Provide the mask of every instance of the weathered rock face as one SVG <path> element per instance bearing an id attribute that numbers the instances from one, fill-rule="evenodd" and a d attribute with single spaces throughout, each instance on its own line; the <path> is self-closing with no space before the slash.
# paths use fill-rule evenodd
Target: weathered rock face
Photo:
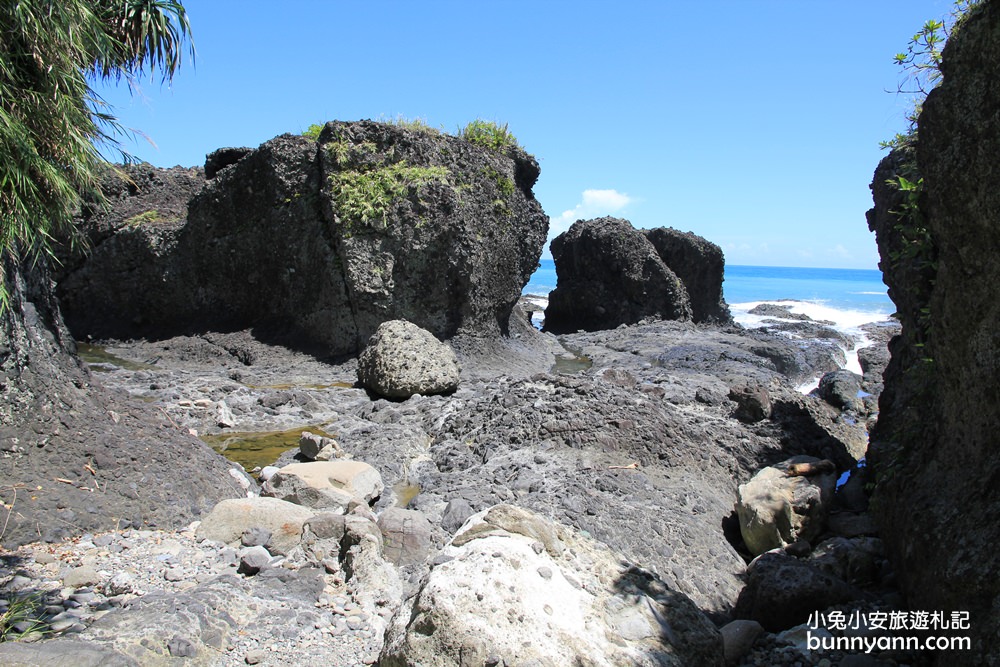
<path id="1" fill-rule="evenodd" d="M 4 276 L 11 306 L 0 315 L 0 448 L 4 469 L 0 497 L 7 508 L 0 540 L 8 547 L 39 539 L 57 541 L 63 537 L 101 528 L 184 525 L 212 507 L 219 500 L 244 493 L 224 460 L 196 439 L 174 427 L 165 416 L 104 391 L 74 356 L 75 345 L 62 320 L 45 264 L 18 263 L 7 257 L 4 261 Z"/>
<path id="2" fill-rule="evenodd" d="M 435 394 L 453 391 L 459 386 L 460 368 L 454 351 L 446 344 L 439 341 L 429 332 L 409 322 L 394 320 L 382 323 L 358 358 L 358 379 L 362 385 L 380 395 L 390 398 L 405 399 L 415 394 Z"/>
<path id="3" fill-rule="evenodd" d="M 903 335 L 894 341 L 872 447 L 878 476 L 873 504 L 885 542 L 912 608 L 971 612 L 972 650 L 935 654 L 950 664 L 992 664 L 1000 659 L 1000 617 L 995 613 L 1000 600 L 1000 523 L 986 519 L 1000 512 L 996 487 L 1000 474 L 1000 459 L 996 455 L 996 434 L 1000 428 L 1000 301 L 997 297 L 1000 273 L 1000 191 L 995 186 L 1000 148 L 1000 85 L 995 64 L 1000 60 L 1000 5 L 983 2 L 953 34 L 943 54 L 943 84 L 929 95 L 920 117 L 917 165 L 924 180 L 924 192 L 919 201 L 932 246 L 921 258 L 929 262 L 908 261 L 893 225 L 891 195 L 884 192 L 886 160 L 880 167 L 873 184 L 876 206 L 868 218 L 878 237 L 887 282 L 903 323 Z M 930 272 L 935 280 L 910 284 L 903 281 L 908 272 Z"/>
<path id="4" fill-rule="evenodd" d="M 171 180 L 184 180 L 184 188 L 195 189 L 204 177 L 200 170 L 181 173 L 142 167 L 135 189 L 109 183 L 123 193 L 109 212 L 92 214 L 84 225 L 94 251 L 87 260 L 71 260 L 60 281 L 59 293 L 73 334 L 120 338 L 159 337 L 191 331 L 253 329 L 259 334 L 314 347 L 324 354 L 356 353 L 383 320 L 406 319 L 445 339 L 461 334 L 476 339 L 507 335 L 511 312 L 540 255 L 549 222 L 531 191 L 539 172 L 536 160 L 516 147 L 499 152 L 453 137 L 365 121 L 327 124 L 318 141 L 284 134 L 253 150 L 215 151 L 205 165 L 210 179 L 181 211 L 162 211 L 161 201 L 181 198 Z"/>
<path id="5" fill-rule="evenodd" d="M 523 509 L 502 504 L 473 517 L 442 553 L 449 559 L 434 568 L 422 583 L 418 595 L 394 617 L 380 663 L 388 667 L 419 665 L 457 666 L 469 664 L 533 664 L 553 667 L 573 664 L 612 665 L 724 665 L 722 640 L 717 630 L 692 602 L 649 573 L 629 565 L 607 547 Z"/>
<path id="6" fill-rule="evenodd" d="M 662 260 L 681 280 L 689 295 L 693 319 L 696 323 L 705 322 L 724 323 L 731 322 L 732 318 L 723 296 L 724 256 L 720 246 L 690 232 L 683 232 L 670 228 L 640 230 L 654 246 Z"/>
<path id="7" fill-rule="evenodd" d="M 691 320 L 698 322 L 729 322 L 730 317 L 722 296 L 723 262 L 721 249 L 703 239 L 671 229 L 637 230 L 626 220 L 607 217 L 598 219 L 578 221 L 567 231 L 552 241 L 551 247 L 558 277 L 558 287 L 551 293 L 545 315 L 545 330 L 557 333 L 611 329 L 623 324 L 634 324 L 646 319 Z"/>
<path id="8" fill-rule="evenodd" d="M 545 330 L 557 333 L 568 333 L 580 330 L 612 329 L 621 324 L 633 324 L 645 319 L 690 320 L 692 316 L 689 298 L 680 279 L 662 261 L 653 246 L 625 220 L 613 218 L 601 218 L 595 220 L 577 221 L 570 229 L 552 240 L 551 247 L 558 278 L 557 288 L 550 294 L 545 316 Z"/>

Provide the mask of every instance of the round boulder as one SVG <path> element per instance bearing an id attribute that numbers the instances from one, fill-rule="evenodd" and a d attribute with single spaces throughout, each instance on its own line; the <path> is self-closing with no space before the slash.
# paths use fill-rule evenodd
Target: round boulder
<path id="1" fill-rule="evenodd" d="M 742 535 L 748 549 L 755 555 L 802 540 L 812 540 L 822 532 L 835 489 L 836 472 L 831 463 L 807 456 L 796 456 L 782 463 L 762 469 L 748 482 L 739 486 L 736 507 Z"/>
<path id="2" fill-rule="evenodd" d="M 386 398 L 405 399 L 415 394 L 439 394 L 454 391 L 459 385 L 460 368 L 454 351 L 446 344 L 439 341 L 430 332 L 404 320 L 395 320 L 382 323 L 358 358 L 358 380 L 364 387 Z"/>

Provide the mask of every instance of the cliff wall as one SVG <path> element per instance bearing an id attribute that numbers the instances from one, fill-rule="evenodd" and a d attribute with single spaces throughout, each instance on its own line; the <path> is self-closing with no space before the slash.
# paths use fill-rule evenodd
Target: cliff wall
<path id="1" fill-rule="evenodd" d="M 1000 190 L 996 186 L 1000 168 L 1000 5 L 986 1 L 954 31 L 943 54 L 943 84 L 929 94 L 919 119 L 915 169 L 923 178 L 916 219 L 898 216 L 902 195 L 884 185 L 900 169 L 906 156 L 895 153 L 881 163 L 873 184 L 876 204 L 868 218 L 878 237 L 883 269 L 903 325 L 903 335 L 894 342 L 881 403 L 881 414 L 870 452 L 878 475 L 874 501 L 884 538 L 912 610 L 969 611 L 973 650 L 934 654 L 939 664 L 995 664 L 1000 658 L 1000 557 L 995 546 L 1000 542 L 1000 465 L 996 436 L 1000 425 Z"/>

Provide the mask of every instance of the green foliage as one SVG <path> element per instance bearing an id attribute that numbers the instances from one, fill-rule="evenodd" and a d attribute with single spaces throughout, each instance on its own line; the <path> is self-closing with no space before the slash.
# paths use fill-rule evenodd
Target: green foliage
<path id="1" fill-rule="evenodd" d="M 323 124 L 311 124 L 301 135 L 310 138 L 314 140 L 318 140 L 324 126 Z"/>
<path id="2" fill-rule="evenodd" d="M 389 209 L 394 203 L 432 182 L 446 183 L 451 172 L 443 166 L 418 167 L 409 165 L 405 160 L 386 164 L 376 159 L 377 147 L 369 142 L 354 144 L 344 140 L 337 140 L 325 145 L 328 153 L 339 168 L 327 178 L 337 211 L 349 229 L 356 223 L 368 225 L 379 220 L 386 227 Z"/>
<path id="3" fill-rule="evenodd" d="M 0 51 L 0 254 L 16 254 L 34 258 L 51 254 L 50 239 L 57 232 L 68 231 L 83 195 L 100 200 L 98 182 L 102 163 L 101 148 L 116 150 L 128 160 L 117 139 L 127 133 L 90 85 L 93 80 L 119 80 L 124 77 L 133 85 L 139 76 L 159 70 L 164 81 L 171 79 L 180 65 L 183 44 L 190 41 L 190 27 L 182 3 L 167 0 L 20 0 L 0 3 L 0 32 L 3 36 Z M 8 307 L 5 281 L 0 274 L 0 311 Z"/>
<path id="4" fill-rule="evenodd" d="M 512 212 L 507 201 L 514 193 L 515 185 L 512 180 L 491 167 L 486 167 L 483 171 L 484 176 L 495 184 L 500 196 L 492 202 L 494 209 L 499 213 L 508 216 L 512 215 Z"/>
<path id="5" fill-rule="evenodd" d="M 897 93 L 914 94 L 913 109 L 906 115 L 910 126 L 905 134 L 897 134 L 892 140 L 880 142 L 882 148 L 896 148 L 915 138 L 917 119 L 927 94 L 940 83 L 944 46 L 952 33 L 967 17 L 972 10 L 982 4 L 983 0 L 955 0 L 949 16 L 941 20 L 931 19 L 925 22 L 919 31 L 912 36 L 905 51 L 895 54 L 894 61 L 903 71 L 901 80 L 897 87 Z"/>
<path id="6" fill-rule="evenodd" d="M 518 143 L 514 135 L 510 132 L 506 123 L 502 125 L 495 122 L 481 119 L 475 119 L 468 124 L 460 131 L 459 136 L 468 142 L 487 147 L 493 150 L 504 151 L 510 147 L 517 147 Z"/>

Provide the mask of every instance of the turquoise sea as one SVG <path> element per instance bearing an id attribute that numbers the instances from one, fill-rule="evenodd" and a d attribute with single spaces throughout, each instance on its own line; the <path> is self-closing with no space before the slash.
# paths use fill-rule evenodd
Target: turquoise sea
<path id="1" fill-rule="evenodd" d="M 755 318 L 746 312 L 761 302 L 795 301 L 791 310 L 805 313 L 817 319 L 833 320 L 845 328 L 853 328 L 865 323 L 884 320 L 896 310 L 888 295 L 879 270 L 778 267 L 727 265 L 725 270 L 724 295 L 736 320 L 743 324 L 753 326 Z M 539 301 L 544 300 L 557 284 L 554 261 L 544 258 L 524 289 L 523 294 L 541 297 Z"/>

